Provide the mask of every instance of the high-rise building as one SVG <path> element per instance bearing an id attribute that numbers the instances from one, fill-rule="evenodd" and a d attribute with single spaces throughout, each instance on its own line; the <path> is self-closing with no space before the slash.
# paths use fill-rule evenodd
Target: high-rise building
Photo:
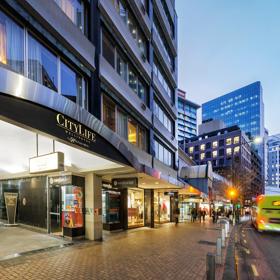
<path id="1" fill-rule="evenodd" d="M 268 153 L 267 168 L 268 168 L 267 172 L 267 176 L 266 193 L 280 193 L 280 134 L 270 136 L 267 143 L 268 147 Z"/>
<path id="2" fill-rule="evenodd" d="M 197 110 L 201 107 L 198 105 L 186 98 L 186 94 L 187 93 L 182 90 L 178 89 L 178 141 L 179 141 L 197 136 Z"/>
<path id="3" fill-rule="evenodd" d="M 184 185 L 178 179 L 177 107 L 177 18 L 174 0 L 73 0 L 69 1 L 53 0 L 1 0 L 0 5 L 0 175 L 0 219 L 7 219 L 4 193 L 11 191 L 18 194 L 18 198 L 27 202 L 28 208 L 22 202 L 17 210 L 19 222 L 44 228 L 51 233 L 57 232 L 67 236 L 85 236 L 90 239 L 102 238 L 102 226 L 107 229 L 126 228 L 141 226 L 153 226 L 155 220 L 171 221 L 176 200 L 163 190 Z M 152 212 L 158 208 L 163 199 L 167 202 L 165 211 Z M 49 166 L 49 161 L 56 164 Z"/>
<path id="4" fill-rule="evenodd" d="M 235 186 L 240 188 L 245 199 L 250 199 L 254 196 L 263 193 L 264 182 L 263 182 L 261 160 L 257 153 L 252 148 L 251 150 L 250 142 L 246 134 L 237 126 L 225 127 L 222 121 L 212 121 L 206 122 L 199 126 L 199 135 L 188 140 L 179 142 L 179 145 L 186 150 L 185 151 L 199 166 L 211 161 L 213 168 L 213 170 L 234 183 Z"/>

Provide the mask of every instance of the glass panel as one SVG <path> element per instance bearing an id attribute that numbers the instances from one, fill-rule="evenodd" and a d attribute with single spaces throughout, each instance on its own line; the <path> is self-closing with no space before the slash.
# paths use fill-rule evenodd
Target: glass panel
<path id="1" fill-rule="evenodd" d="M 134 72 L 130 69 L 129 70 L 129 85 L 133 91 L 137 94 L 137 77 Z"/>
<path id="2" fill-rule="evenodd" d="M 143 150 L 145 151 L 146 149 L 146 133 L 145 129 L 138 126 L 138 147 Z"/>
<path id="3" fill-rule="evenodd" d="M 62 191 L 62 223 L 63 227 L 74 228 L 78 228 L 83 227 L 84 223 L 83 218 L 83 198 L 84 196 L 82 187 L 74 186 L 70 185 L 68 186 L 63 186 L 61 187 Z"/>
<path id="4" fill-rule="evenodd" d="M 117 117 L 117 122 L 118 124 L 117 129 L 117 133 L 122 137 L 125 139 L 127 139 L 127 133 L 128 127 L 127 129 L 128 124 L 127 121 L 127 117 L 122 111 L 118 110 L 117 113 L 118 114 Z"/>
<path id="5" fill-rule="evenodd" d="M 143 83 L 139 80 L 138 81 L 138 95 L 141 100 L 145 102 L 146 98 L 146 88 Z"/>
<path id="6" fill-rule="evenodd" d="M 120 54 L 119 53 L 118 51 L 117 53 L 117 71 L 119 75 L 123 78 L 123 80 L 127 82 L 127 64 Z"/>
<path id="7" fill-rule="evenodd" d="M 0 63 L 7 65 L 7 67 L 16 72 L 23 74 L 24 68 L 24 36 L 23 29 L 16 24 L 8 17 L 0 11 Z"/>
<path id="8" fill-rule="evenodd" d="M 104 124 L 112 130 L 115 131 L 115 105 L 113 102 L 103 95 L 103 120 Z"/>
<path id="9" fill-rule="evenodd" d="M 120 213 L 121 193 L 116 191 L 103 191 L 102 194 L 102 203 L 103 223 L 111 224 L 116 223 L 120 223 Z"/>
<path id="10" fill-rule="evenodd" d="M 103 32 L 102 41 L 102 54 L 105 59 L 113 66 L 111 67 L 115 67 L 115 51 L 113 43 L 108 39 L 106 34 L 107 33 Z"/>
<path id="11" fill-rule="evenodd" d="M 131 227 L 144 226 L 144 190 L 128 189 L 128 227 Z"/>
<path id="12" fill-rule="evenodd" d="M 61 63 L 61 94 L 72 101 L 82 106 L 82 90 L 83 92 L 82 85 L 82 78 L 66 65 L 63 63 Z"/>
<path id="13" fill-rule="evenodd" d="M 128 26 L 133 38 L 136 40 L 137 38 L 137 29 L 136 25 L 134 21 L 130 15 L 128 15 Z"/>
<path id="14" fill-rule="evenodd" d="M 128 122 L 128 141 L 133 144 L 136 145 L 137 145 L 137 125 L 133 120 L 129 119 Z"/>
<path id="15" fill-rule="evenodd" d="M 55 0 L 55 1 L 62 11 L 67 15 L 69 19 L 83 31 L 84 29 L 84 21 L 85 23 L 84 16 L 84 7 L 82 1 L 78 0 Z"/>
<path id="16" fill-rule="evenodd" d="M 28 77 L 33 80 L 40 83 L 49 88 L 53 90 L 57 91 L 57 57 L 55 56 L 30 35 L 28 37 Z"/>
<path id="17" fill-rule="evenodd" d="M 123 3 L 121 2 L 123 1 L 117 0 L 116 1 L 116 9 L 118 13 L 121 17 L 125 24 L 127 24 L 127 11 Z"/>

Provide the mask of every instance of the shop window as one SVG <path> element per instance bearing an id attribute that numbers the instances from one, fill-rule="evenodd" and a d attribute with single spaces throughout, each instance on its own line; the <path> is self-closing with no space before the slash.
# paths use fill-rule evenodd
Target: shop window
<path id="1" fill-rule="evenodd" d="M 128 131 L 128 123 L 127 116 L 124 112 L 119 109 L 117 111 L 117 133 L 122 137 L 125 139 L 127 139 Z"/>
<path id="2" fill-rule="evenodd" d="M 218 142 L 216 141 L 215 140 L 212 144 L 213 149 L 214 148 L 217 148 L 218 146 Z"/>
<path id="3" fill-rule="evenodd" d="M 115 49 L 114 45 L 110 39 L 108 38 L 107 33 L 103 31 L 102 36 L 102 53 L 103 57 L 107 60 L 107 62 L 111 64 L 112 67 L 115 67 Z"/>
<path id="4" fill-rule="evenodd" d="M 106 190 L 102 190 L 102 209 L 103 219 L 102 219 L 104 224 L 113 224 L 120 223 L 120 217 L 121 197 L 121 193 L 117 191 Z"/>
<path id="5" fill-rule="evenodd" d="M 226 145 L 231 145 L 232 143 L 232 139 L 231 138 L 227 138 L 226 141 Z"/>
<path id="6" fill-rule="evenodd" d="M 104 124 L 112 130 L 115 131 L 116 120 L 115 119 L 115 109 L 116 111 L 115 105 L 112 101 L 105 96 L 103 94 L 103 120 Z"/>
<path id="7" fill-rule="evenodd" d="M 128 226 L 129 228 L 133 227 L 144 226 L 144 191 L 139 189 L 128 189 L 128 196 L 127 200 L 128 206 Z"/>
<path id="8" fill-rule="evenodd" d="M 87 108 L 87 98 L 85 92 L 85 86 L 83 78 L 78 74 L 72 70 L 72 69 L 62 62 L 61 63 L 61 94 L 72 101 L 76 103 L 77 103 L 84 108 Z"/>
<path id="9" fill-rule="evenodd" d="M 8 68 L 18 73 L 23 74 L 24 70 L 24 33 L 22 28 L 10 19 L 10 18 L 0 11 L 0 63 L 4 65 Z"/>
<path id="10" fill-rule="evenodd" d="M 33 80 L 40 83 L 49 88 L 57 92 L 57 81 L 58 77 L 57 66 L 57 57 L 54 55 L 31 36 L 29 34 L 28 39 L 28 77 Z"/>
<path id="11" fill-rule="evenodd" d="M 154 195 L 154 219 L 155 223 L 163 223 L 170 222 L 171 207 L 170 202 L 170 196 L 165 194 L 164 192 L 156 192 L 155 190 Z"/>
<path id="12" fill-rule="evenodd" d="M 213 151 L 212 156 L 213 154 L 213 158 L 216 158 L 217 156 L 217 151 Z"/>
<path id="13" fill-rule="evenodd" d="M 137 145 L 137 126 L 136 121 L 135 123 L 132 119 L 128 119 L 128 140 L 131 144 L 136 145 Z"/>
<path id="14" fill-rule="evenodd" d="M 241 137 L 238 136 L 234 137 L 234 144 L 239 144 L 240 138 Z"/>
<path id="15" fill-rule="evenodd" d="M 194 151 L 194 147 L 189 147 L 189 152 L 191 155 Z"/>
<path id="16" fill-rule="evenodd" d="M 55 1 L 60 8 L 67 16 L 80 30 L 84 32 L 85 16 L 84 5 L 82 1 L 80 0 L 55 0 Z"/>

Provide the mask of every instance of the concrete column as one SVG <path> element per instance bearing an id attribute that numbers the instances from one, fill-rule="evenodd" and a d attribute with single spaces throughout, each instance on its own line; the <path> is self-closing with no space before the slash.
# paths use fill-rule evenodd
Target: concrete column
<path id="1" fill-rule="evenodd" d="M 103 228 L 102 219 L 102 177 L 98 176 L 93 173 L 87 173 L 85 180 L 85 212 L 86 210 L 85 217 L 85 235 L 86 239 L 93 240 L 102 240 L 102 232 Z"/>

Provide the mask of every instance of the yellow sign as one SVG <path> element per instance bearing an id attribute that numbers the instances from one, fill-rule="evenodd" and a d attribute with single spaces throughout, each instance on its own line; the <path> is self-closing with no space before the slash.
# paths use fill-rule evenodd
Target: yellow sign
<path id="1" fill-rule="evenodd" d="M 280 206 L 280 201 L 273 201 L 273 206 Z"/>

